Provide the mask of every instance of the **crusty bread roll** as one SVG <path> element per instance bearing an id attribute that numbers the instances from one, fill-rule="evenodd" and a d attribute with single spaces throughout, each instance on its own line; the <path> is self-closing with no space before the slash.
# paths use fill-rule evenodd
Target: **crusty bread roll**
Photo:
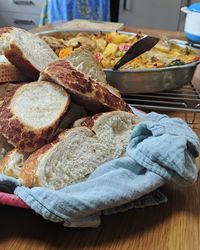
<path id="1" fill-rule="evenodd" d="M 20 86 L 9 96 L 4 98 L 3 103 L 0 108 L 0 131 L 10 143 L 20 151 L 27 152 L 32 152 L 52 140 L 55 132 L 62 117 L 68 108 L 70 103 L 70 98 L 66 91 L 61 86 L 48 82 L 41 81 L 39 82 L 34 82 Z"/>
<path id="2" fill-rule="evenodd" d="M 0 135 L 0 160 L 4 158 L 4 157 L 7 153 L 8 152 L 14 147 L 10 144 L 8 142 L 5 137 L 1 134 Z"/>
<path id="3" fill-rule="evenodd" d="M 19 69 L 20 69 L 22 73 L 26 75 L 33 80 L 38 80 L 39 72 L 46 68 L 48 64 L 52 62 L 57 59 L 57 56 L 45 41 L 44 41 L 35 34 L 29 32 L 19 28 L 11 27 L 5 27 L 0 29 L 0 50 L 6 57 L 9 61 Z"/>
<path id="4" fill-rule="evenodd" d="M 87 111 L 94 113 L 105 111 L 117 110 L 128 111 L 132 112 L 130 108 L 123 100 L 123 99 L 111 93 L 108 89 L 89 77 L 85 74 L 77 70 L 72 64 L 66 59 L 64 60 L 58 60 L 48 65 L 48 66 L 40 75 L 40 80 L 47 80 L 58 84 L 62 86 L 71 94 L 72 100 L 77 103 L 84 106 Z"/>
<path id="5" fill-rule="evenodd" d="M 117 111 L 113 111 L 101 115 L 95 120 L 91 129 L 86 127 L 78 127 L 67 130 L 59 135 L 57 139 L 51 143 L 41 148 L 35 152 L 26 160 L 21 172 L 20 178 L 23 184 L 30 187 L 37 186 L 43 186 L 55 189 L 59 189 L 67 185 L 83 180 L 100 165 L 110 160 L 121 156 L 125 154 L 125 150 L 128 143 L 132 128 L 135 124 L 135 115 L 129 112 Z"/>
<path id="6" fill-rule="evenodd" d="M 0 173 L 2 173 L 15 178 L 19 178 L 19 176 L 21 172 L 22 167 L 25 161 L 28 157 L 30 154 L 31 153 L 26 153 L 20 152 L 16 149 L 12 149 L 14 150 L 9 151 L 1 161 L 0 159 Z"/>
<path id="7" fill-rule="evenodd" d="M 114 95 L 121 97 L 119 90 L 118 90 L 107 83 L 106 79 L 106 75 L 101 66 L 92 53 L 87 47 L 83 46 L 81 46 L 73 52 L 74 53 L 66 58 L 66 59 L 72 63 L 72 64 L 76 69 L 90 77 L 91 77 L 91 79 L 95 80 L 100 84 L 106 88 Z"/>
<path id="8" fill-rule="evenodd" d="M 19 82 L 26 81 L 28 78 L 19 71 L 15 66 L 10 63 L 4 55 L 0 55 L 0 83 L 15 82 Z"/>

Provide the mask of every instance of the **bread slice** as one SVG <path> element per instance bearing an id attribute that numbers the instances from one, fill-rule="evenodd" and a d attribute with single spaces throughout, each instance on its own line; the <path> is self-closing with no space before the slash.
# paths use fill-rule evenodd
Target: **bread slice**
<path id="1" fill-rule="evenodd" d="M 71 95 L 72 99 L 74 102 L 84 106 L 87 111 L 94 113 L 105 111 L 118 110 L 127 111 L 131 111 L 130 107 L 124 102 L 122 98 L 118 97 L 110 92 L 109 90 L 100 84 L 83 73 L 79 71 L 67 60 L 57 60 L 49 65 L 40 75 L 40 80 L 46 80 L 51 81 L 60 85 L 64 87 Z"/>
<path id="2" fill-rule="evenodd" d="M 70 98 L 66 91 L 61 87 L 55 84 L 48 82 L 41 81 L 39 82 L 34 82 L 18 87 L 13 94 L 5 98 L 1 107 L 0 108 L 0 132 L 7 138 L 10 143 L 20 151 L 27 152 L 32 152 L 52 140 L 55 132 L 62 117 L 68 108 L 70 102 Z"/>
<path id="3" fill-rule="evenodd" d="M 72 63 L 72 64 L 76 69 L 90 77 L 94 80 L 96 81 L 104 87 L 106 88 L 114 95 L 121 97 L 119 90 L 118 90 L 107 83 L 106 79 L 106 75 L 101 66 L 96 59 L 93 54 L 87 47 L 83 46 L 81 46 L 73 52 L 74 53 L 66 58 L 66 59 Z"/>
<path id="4" fill-rule="evenodd" d="M 20 71 L 13 65 L 10 63 L 4 55 L 0 55 L 0 83 L 13 82 L 19 82 L 26 81 L 28 78 Z"/>
<path id="5" fill-rule="evenodd" d="M 14 147 L 10 144 L 8 142 L 5 137 L 1 134 L 0 135 L 0 160 L 4 158 L 4 157 L 7 153 L 8 152 Z"/>
<path id="6" fill-rule="evenodd" d="M 19 28 L 11 27 L 0 28 L 0 49 L 9 61 L 19 69 L 20 69 L 22 73 L 26 75 L 33 80 L 38 80 L 39 72 L 46 68 L 48 64 L 52 62 L 57 59 L 57 56 L 45 41 L 44 41 L 35 34 L 29 32 Z"/>
<path id="7" fill-rule="evenodd" d="M 14 150 L 9 151 L 5 156 L 0 162 L 0 172 L 4 173 L 4 174 L 15 178 L 19 178 L 20 173 L 23 165 L 25 161 L 28 157 L 30 154 L 31 153 L 26 153 L 20 152 L 16 149 L 12 149 Z"/>
<path id="8" fill-rule="evenodd" d="M 120 157 L 125 154 L 125 150 L 130 137 L 131 131 L 135 124 L 135 115 L 128 112 L 118 111 L 103 114 L 96 119 L 91 129 L 86 127 L 78 127 L 67 130 L 59 135 L 57 139 L 51 143 L 41 148 L 35 152 L 26 160 L 21 172 L 20 178 L 23 184 L 30 187 L 37 186 L 43 186 L 55 189 L 59 189 L 67 185 L 81 181 L 88 177 L 98 166 L 114 158 Z"/>

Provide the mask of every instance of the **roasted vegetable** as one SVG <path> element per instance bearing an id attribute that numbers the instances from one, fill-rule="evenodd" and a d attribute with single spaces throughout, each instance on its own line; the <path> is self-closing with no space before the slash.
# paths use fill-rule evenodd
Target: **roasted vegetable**
<path id="1" fill-rule="evenodd" d="M 183 65 L 186 64 L 182 61 L 178 59 L 176 60 L 174 60 L 167 65 L 168 67 L 177 66 Z"/>

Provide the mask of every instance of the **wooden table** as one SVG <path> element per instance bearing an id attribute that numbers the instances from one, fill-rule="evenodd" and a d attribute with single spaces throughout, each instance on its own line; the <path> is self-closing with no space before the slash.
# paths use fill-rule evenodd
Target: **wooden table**
<path id="1" fill-rule="evenodd" d="M 51 249 L 77 249 L 128 250 L 134 249 L 139 250 L 200 250 L 200 181 L 199 181 L 191 187 L 179 188 L 170 184 L 160 189 L 168 197 L 169 201 L 166 204 L 142 209 L 135 209 L 122 213 L 110 216 L 106 216 L 102 218 L 102 225 L 96 229 L 76 229 L 64 228 L 62 224 L 56 224 L 45 220 L 30 210 L 21 209 L 4 206 L 0 206 L 0 249 L 38 250 Z M 198 114 L 192 127 L 200 138 L 200 114 Z M 182 33 L 168 32 L 168 35 L 178 38 L 184 37 Z M 156 35 L 161 31 L 149 30 L 143 30 L 147 33 Z M 183 113 L 176 113 L 172 112 L 168 114 L 173 117 L 176 116 L 183 117 Z M 138 31 L 135 29 L 127 28 L 127 30 Z M 200 166 L 200 161 L 198 158 L 198 166 Z"/>

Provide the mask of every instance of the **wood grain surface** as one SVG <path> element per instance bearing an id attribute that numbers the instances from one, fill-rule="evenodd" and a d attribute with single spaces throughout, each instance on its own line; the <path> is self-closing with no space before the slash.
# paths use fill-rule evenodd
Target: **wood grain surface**
<path id="1" fill-rule="evenodd" d="M 109 216 L 104 216 L 100 227 L 96 229 L 78 229 L 64 228 L 62 224 L 58 224 L 47 221 L 32 211 L 18 208 L 4 206 L 0 206 L 0 224 L 1 228 L 0 235 L 0 249 L 34 250 L 55 249 L 89 249 L 94 250 L 98 249 L 107 250 L 130 250 L 134 249 L 139 250 L 200 250 L 200 180 L 193 186 L 182 188 L 168 184 L 160 190 L 168 197 L 169 201 L 162 205 L 141 209 L 133 209 L 127 212 Z M 197 114 L 194 124 L 191 126 L 200 138 L 200 114 Z M 184 113 L 172 113 L 167 113 L 172 117 L 178 116 L 184 119 Z M 200 161 L 198 158 L 197 163 L 200 167 Z"/>

